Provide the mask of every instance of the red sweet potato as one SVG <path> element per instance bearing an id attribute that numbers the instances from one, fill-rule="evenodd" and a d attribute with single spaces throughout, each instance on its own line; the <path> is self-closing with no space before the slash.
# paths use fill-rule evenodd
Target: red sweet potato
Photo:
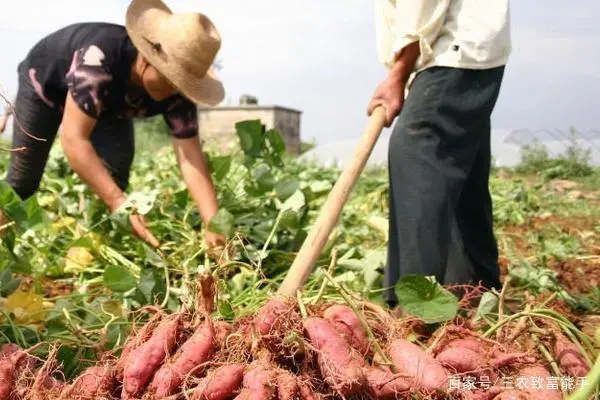
<path id="1" fill-rule="evenodd" d="M 552 388 L 549 384 L 548 380 L 551 376 L 549 372 L 545 367 L 537 365 L 532 366 L 528 366 L 520 369 L 517 378 L 513 380 L 515 388 L 528 394 L 528 399 L 533 400 L 561 400 L 563 397 L 560 389 L 560 382 L 557 383 L 558 388 Z"/>
<path id="2" fill-rule="evenodd" d="M 234 398 L 237 400 L 274 400 L 276 397 L 277 389 L 276 372 L 265 365 L 258 363 L 257 364 L 251 365 L 244 375 L 243 382 L 243 386 L 241 392 Z"/>
<path id="3" fill-rule="evenodd" d="M 531 363 L 535 362 L 535 357 L 528 353 L 503 353 L 497 352 L 491 361 L 491 365 L 495 368 L 501 368 L 516 363 L 520 362 Z"/>
<path id="4" fill-rule="evenodd" d="M 402 377 L 395 377 L 393 373 L 388 369 L 384 367 L 377 368 L 375 367 L 366 367 L 366 375 L 369 393 L 376 399 L 381 400 L 395 400 L 403 392 L 409 391 L 411 386 L 409 381 Z"/>
<path id="5" fill-rule="evenodd" d="M 21 348 L 17 345 L 10 343 L 9 344 L 5 344 L 0 346 L 0 359 L 4 358 L 9 357 L 13 354 L 19 351 L 21 351 Z"/>
<path id="6" fill-rule="evenodd" d="M 518 390 L 509 390 L 501 393 L 492 399 L 495 400 L 528 400 L 531 398 L 527 395 L 528 394 Z"/>
<path id="7" fill-rule="evenodd" d="M 214 321 L 213 325 L 215 333 L 215 340 L 217 347 L 225 346 L 228 337 L 233 331 L 233 326 L 229 323 L 225 321 Z"/>
<path id="8" fill-rule="evenodd" d="M 228 364 L 217 368 L 208 375 L 199 386 L 202 387 L 194 393 L 192 400 L 230 400 L 235 398 L 239 391 L 244 377 L 244 365 L 240 364 Z"/>
<path id="9" fill-rule="evenodd" d="M 468 349 L 476 353 L 485 354 L 486 350 L 485 346 L 481 342 L 476 339 L 470 338 L 465 339 L 461 338 L 462 339 L 454 339 L 446 344 L 444 349 L 453 348 Z"/>
<path id="10" fill-rule="evenodd" d="M 15 367 L 13 362 L 9 359 L 5 357 L 6 358 L 0 359 L 0 400 L 8 400 L 14 389 L 15 381 Z"/>
<path id="11" fill-rule="evenodd" d="M 323 316 L 344 338 L 347 342 L 361 354 L 365 357 L 369 352 L 369 341 L 367 333 L 354 312 L 349 306 L 335 304 L 329 307 L 324 311 Z"/>
<path id="12" fill-rule="evenodd" d="M 155 372 L 174 348 L 176 344 L 177 335 L 180 328 L 181 318 L 179 314 L 172 318 L 168 318 L 162 321 L 154 331 L 149 339 L 138 347 L 134 352 L 130 352 L 124 364 L 122 399 L 128 399 L 135 398 L 143 391 Z"/>
<path id="13" fill-rule="evenodd" d="M 257 313 L 254 319 L 254 327 L 258 334 L 262 336 L 269 335 L 278 322 L 281 317 L 290 310 L 290 306 L 281 300 L 277 299 L 270 299 Z"/>
<path id="14" fill-rule="evenodd" d="M 207 362 L 214 352 L 215 348 L 215 333 L 211 319 L 206 319 L 187 341 L 182 345 L 174 356 L 172 361 L 164 363 L 155 374 L 150 385 L 150 391 L 158 398 L 162 398 L 171 395 L 183 381 L 188 373 L 200 374 L 207 367 L 201 367 L 201 365 Z"/>
<path id="15" fill-rule="evenodd" d="M 287 371 L 279 371 L 277 375 L 277 392 L 278 400 L 293 400 L 298 399 L 299 393 L 299 388 L 296 377 Z"/>
<path id="16" fill-rule="evenodd" d="M 309 386 L 305 384 L 301 383 L 300 382 L 299 387 L 300 395 L 302 400 L 316 400 L 320 399 L 317 396 Z"/>
<path id="17" fill-rule="evenodd" d="M 319 367 L 324 380 L 330 387 L 341 395 L 347 397 L 356 394 L 366 386 L 366 379 L 362 369 L 364 362 L 337 331 L 323 318 L 310 317 L 304 320 L 304 328 L 310 342 L 317 350 Z"/>
<path id="18" fill-rule="evenodd" d="M 447 347 L 434 358 L 443 365 L 451 368 L 457 372 L 462 373 L 476 371 L 486 366 L 486 361 L 484 356 L 482 353 L 476 352 L 469 348 L 453 347 Z"/>
<path id="19" fill-rule="evenodd" d="M 432 355 L 426 352 L 419 346 L 403 339 L 395 339 L 390 346 L 390 355 L 397 374 L 405 374 L 410 377 L 411 383 L 416 389 L 431 390 L 447 390 L 450 377 L 448 372 L 442 366 Z"/>
<path id="20" fill-rule="evenodd" d="M 568 376 L 575 377 L 585 377 L 589 373 L 590 368 L 587 362 L 576 345 L 561 335 L 557 337 L 554 347 L 554 351 L 555 357 L 560 367 Z"/>
<path id="21" fill-rule="evenodd" d="M 72 400 L 91 400 L 108 398 L 114 387 L 115 383 L 114 373 L 108 365 L 96 366 L 89 367 L 66 389 L 62 392 L 59 399 Z"/>

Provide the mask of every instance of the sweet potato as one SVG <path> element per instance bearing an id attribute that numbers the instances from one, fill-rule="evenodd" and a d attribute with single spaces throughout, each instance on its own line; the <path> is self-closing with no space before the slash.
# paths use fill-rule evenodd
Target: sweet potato
<path id="1" fill-rule="evenodd" d="M 154 376 L 150 385 L 150 391 L 156 398 L 162 398 L 171 395 L 183 381 L 186 375 L 191 372 L 199 375 L 206 368 L 201 365 L 207 362 L 214 352 L 215 348 L 215 333 L 211 319 L 206 319 L 189 339 L 182 345 L 174 356 L 172 362 L 167 362 L 161 366 Z"/>
<path id="2" fill-rule="evenodd" d="M 252 364 L 243 376 L 243 386 L 241 392 L 234 398 L 237 400 L 271 400 L 275 399 L 277 390 L 277 384 L 276 380 L 277 376 L 276 372 L 265 365 L 260 363 Z"/>
<path id="3" fill-rule="evenodd" d="M 59 399 L 72 400 L 93 400 L 97 399 L 108 398 L 114 387 L 115 383 L 114 373 L 108 365 L 101 366 L 92 366 L 87 368 L 67 389 L 63 390 Z"/>
<path id="4" fill-rule="evenodd" d="M 319 367 L 324 380 L 330 387 L 341 395 L 347 397 L 356 394 L 366 386 L 366 379 L 362 369 L 364 362 L 357 353 L 350 346 L 338 332 L 323 318 L 312 317 L 304 320 L 304 328 L 310 342 L 317 350 Z"/>
<path id="5" fill-rule="evenodd" d="M 554 351 L 555 357 L 560 367 L 568 376 L 575 377 L 585 377 L 589 373 L 590 368 L 587 362 L 576 345 L 561 335 L 557 337 L 554 346 Z"/>
<path id="6" fill-rule="evenodd" d="M 17 345 L 10 343 L 9 344 L 5 344 L 0 346 L 0 359 L 4 358 L 9 357 L 13 354 L 19 351 L 21 351 L 21 348 Z"/>
<path id="7" fill-rule="evenodd" d="M 227 338 L 233 331 L 233 326 L 229 323 L 225 321 L 214 321 L 213 323 L 215 334 L 215 341 L 218 348 L 226 344 Z"/>
<path id="8" fill-rule="evenodd" d="M 270 299 L 264 306 L 259 309 L 254 319 L 254 327 L 259 335 L 264 336 L 269 335 L 277 323 L 279 318 L 284 314 L 289 311 L 290 307 L 289 305 L 282 301 L 277 299 Z"/>
<path id="9" fill-rule="evenodd" d="M 443 365 L 451 368 L 459 373 L 463 373 L 476 371 L 486 366 L 486 361 L 484 355 L 469 348 L 453 347 L 448 347 L 441 351 L 435 358 L 439 362 Z"/>
<path id="10" fill-rule="evenodd" d="M 469 338 L 465 339 L 461 338 L 462 339 L 454 339 L 446 344 L 444 350 L 450 348 L 454 348 L 467 349 L 480 354 L 485 354 L 486 350 L 485 346 L 481 342 L 476 339 Z"/>
<path id="11" fill-rule="evenodd" d="M 217 368 L 208 375 L 199 386 L 202 386 L 192 395 L 192 400 L 230 400 L 234 398 L 239 391 L 244 375 L 244 365 L 240 364 L 228 364 Z"/>
<path id="12" fill-rule="evenodd" d="M 513 382 L 516 389 L 528 394 L 528 399 L 533 400 L 561 400 L 563 397 L 559 388 L 555 389 L 550 387 L 548 380 L 551 376 L 549 372 L 545 367 L 537 365 L 523 367 L 519 370 L 518 377 Z M 560 381 L 556 384 L 560 387 Z"/>
<path id="13" fill-rule="evenodd" d="M 366 367 L 366 374 L 368 389 L 369 393 L 376 399 L 381 400 L 393 400 L 399 397 L 398 395 L 409 390 L 411 386 L 409 381 L 402 377 L 395 377 L 393 373 L 388 369 L 384 367 L 377 368 L 375 367 Z"/>
<path id="14" fill-rule="evenodd" d="M 354 348 L 362 355 L 365 356 L 369 353 L 369 341 L 367 333 L 354 312 L 349 306 L 335 304 L 329 307 L 324 311 L 323 316 L 342 336 Z"/>
<path id="15" fill-rule="evenodd" d="M 390 356 L 397 373 L 407 375 L 410 379 L 412 386 L 416 388 L 429 391 L 434 390 L 447 390 L 450 377 L 448 372 L 442 366 L 432 355 L 426 352 L 419 346 L 403 339 L 395 339 L 390 346 Z"/>
<path id="16" fill-rule="evenodd" d="M 148 340 L 136 348 L 135 352 L 130 352 L 124 364 L 122 399 L 136 398 L 142 392 L 154 373 L 173 349 L 176 343 L 176 339 L 180 328 L 181 316 L 178 314 L 171 318 L 166 318 L 161 322 Z"/>
<path id="17" fill-rule="evenodd" d="M 309 386 L 305 384 L 301 383 L 299 385 L 299 389 L 300 395 L 302 400 L 316 400 L 320 399 L 317 396 Z"/>
<path id="18" fill-rule="evenodd" d="M 15 367 L 13 362 L 9 359 L 5 357 L 6 358 L 0 359 L 0 400 L 8 400 L 13 391 L 15 383 Z"/>
<path id="19" fill-rule="evenodd" d="M 290 373 L 286 371 L 279 371 L 277 374 L 277 394 L 278 400 L 293 400 L 298 399 L 299 393 L 299 389 L 296 377 Z"/>
<path id="20" fill-rule="evenodd" d="M 521 391 L 517 390 L 509 390 L 501 393 L 494 397 L 493 400 L 529 400 L 530 398 L 527 394 Z"/>
<path id="21" fill-rule="evenodd" d="M 522 363 L 531 363 L 535 362 L 535 357 L 528 353 L 495 353 L 495 354 L 491 361 L 491 365 L 495 368 L 501 368 L 513 364 L 521 362 Z"/>

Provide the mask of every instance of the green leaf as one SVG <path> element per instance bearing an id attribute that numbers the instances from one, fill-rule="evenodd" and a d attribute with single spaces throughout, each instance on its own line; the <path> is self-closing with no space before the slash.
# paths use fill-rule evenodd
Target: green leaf
<path id="1" fill-rule="evenodd" d="M 277 183 L 276 188 L 277 196 L 283 201 L 284 201 L 294 194 L 300 187 L 299 183 L 296 179 L 292 178 L 286 178 Z"/>
<path id="2" fill-rule="evenodd" d="M 230 320 L 234 320 L 235 316 L 233 309 L 230 303 L 225 301 L 219 303 L 219 312 L 225 319 Z"/>
<path id="3" fill-rule="evenodd" d="M 270 168 L 266 165 L 263 164 L 258 166 L 253 169 L 252 174 L 254 179 L 257 183 L 260 189 L 264 192 L 271 190 L 275 185 L 275 180 L 272 173 Z"/>
<path id="4" fill-rule="evenodd" d="M 490 314 L 497 310 L 499 298 L 496 295 L 490 292 L 486 292 L 482 295 L 474 321 L 476 322 L 485 316 Z"/>
<path id="5" fill-rule="evenodd" d="M 231 236 L 233 232 L 234 226 L 234 216 L 227 209 L 221 208 L 209 223 L 208 230 L 215 233 L 220 233 L 226 236 Z"/>
<path id="6" fill-rule="evenodd" d="M 47 221 L 46 216 L 39 204 L 36 196 L 32 196 L 23 202 L 23 207 L 27 220 L 26 226 L 30 229 L 45 226 L 47 225 Z"/>
<path id="7" fill-rule="evenodd" d="M 224 179 L 228 173 L 232 164 L 232 156 L 219 156 L 211 158 L 211 169 L 214 176 L 217 181 Z"/>
<path id="8" fill-rule="evenodd" d="M 280 155 L 281 154 L 285 151 L 285 143 L 281 136 L 281 134 L 278 130 L 274 129 L 271 129 L 266 132 L 267 139 L 272 147 L 276 154 Z"/>
<path id="9" fill-rule="evenodd" d="M 260 120 L 247 120 L 236 123 L 236 132 L 239 138 L 240 145 L 245 154 L 252 157 L 258 157 L 261 151 L 263 142 L 263 136 L 264 127 Z"/>
<path id="10" fill-rule="evenodd" d="M 152 292 L 156 284 L 155 275 L 151 269 L 145 269 L 141 271 L 140 281 L 138 287 L 139 291 L 143 294 L 145 298 L 147 303 L 152 303 Z"/>
<path id="11" fill-rule="evenodd" d="M 419 275 L 409 275 L 400 279 L 395 286 L 395 291 L 399 301 L 399 306 L 407 312 L 423 320 L 427 323 L 438 323 L 452 320 L 456 315 L 458 311 L 458 298 L 438 284 L 434 279 Z"/>
<path id="12" fill-rule="evenodd" d="M 136 287 L 137 282 L 134 276 L 125 268 L 121 266 L 117 266 L 111 265 L 105 269 L 103 276 L 104 285 L 116 292 L 126 292 Z"/>
<path id="13" fill-rule="evenodd" d="M 328 181 L 315 181 L 317 182 L 312 182 L 309 187 L 311 191 L 315 194 L 321 194 L 329 192 L 332 189 L 333 185 Z"/>
<path id="14" fill-rule="evenodd" d="M 288 198 L 283 204 L 282 211 L 290 210 L 296 212 L 300 212 L 306 204 L 306 200 L 304 195 L 301 190 L 296 190 L 293 195 Z"/>

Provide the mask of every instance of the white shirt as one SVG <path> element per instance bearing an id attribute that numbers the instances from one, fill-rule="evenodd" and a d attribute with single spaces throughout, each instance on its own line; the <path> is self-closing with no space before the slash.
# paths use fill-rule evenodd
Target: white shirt
<path id="1" fill-rule="evenodd" d="M 388 69 L 393 63 L 396 55 L 405 45 L 420 40 L 420 55 L 416 63 L 414 73 L 432 66 L 442 66 L 473 69 L 485 69 L 505 65 L 511 52 L 510 17 L 509 0 L 375 0 L 376 37 L 379 59 Z"/>

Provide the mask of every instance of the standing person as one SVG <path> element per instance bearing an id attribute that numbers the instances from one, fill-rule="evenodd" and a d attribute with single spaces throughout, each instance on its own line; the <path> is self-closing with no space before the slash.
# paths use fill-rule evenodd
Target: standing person
<path id="1" fill-rule="evenodd" d="M 166 120 L 182 176 L 206 225 L 217 212 L 218 204 L 209 169 L 198 138 L 197 103 L 216 105 L 224 99 L 224 89 L 211 67 L 221 45 L 219 32 L 206 15 L 195 13 L 173 14 L 161 0 L 133 0 L 127 10 L 125 26 L 106 23 L 81 23 L 70 25 L 50 34 L 37 43 L 18 66 L 19 87 L 14 106 L 13 148 L 25 147 L 26 151 L 12 152 L 6 180 L 22 199 L 30 197 L 39 187 L 51 147 L 60 125 L 60 141 L 70 165 L 113 212 L 126 200 L 125 192 L 134 155 L 134 117 L 146 117 L 162 114 Z M 141 215 L 132 215 L 130 220 L 134 234 L 154 246 L 160 245 Z M 205 238 L 210 249 L 223 245 L 225 238 L 221 235 L 207 231 Z M 0 214 L 0 225 L 7 219 Z"/>
<path id="2" fill-rule="evenodd" d="M 392 308 L 398 303 L 393 287 L 400 277 L 410 274 L 433 276 L 442 284 L 480 282 L 488 288 L 500 288 L 497 245 L 493 229 L 492 203 L 489 190 L 491 115 L 498 97 L 505 68 L 511 49 L 509 0 L 375 0 L 377 49 L 381 61 L 388 69 L 387 77 L 377 87 L 367 108 L 369 116 L 375 107 L 381 105 L 386 109 L 388 128 L 398 116 L 389 143 L 389 231 L 388 258 L 385 276 L 386 300 Z M 449 259 L 453 239 L 464 247 L 456 249 L 464 258 L 464 264 Z M 454 225 L 459 234 L 457 240 L 452 234 Z"/>

